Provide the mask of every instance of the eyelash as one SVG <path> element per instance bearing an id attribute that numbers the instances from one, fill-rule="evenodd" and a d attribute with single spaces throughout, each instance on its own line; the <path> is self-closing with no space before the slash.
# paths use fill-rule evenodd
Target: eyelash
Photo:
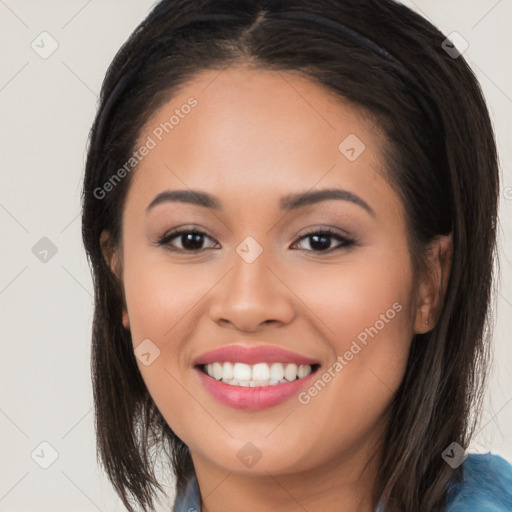
<path id="1" fill-rule="evenodd" d="M 308 252 L 313 252 L 321 254 L 326 254 L 349 248 L 357 244 L 357 240 L 343 236 L 329 228 L 324 228 L 310 231 L 302 235 L 297 242 L 297 243 L 314 235 L 319 235 L 334 238 L 341 242 L 339 246 L 322 251 L 308 250 Z M 198 253 L 208 249 L 206 248 L 195 250 L 180 249 L 172 248 L 170 244 L 170 241 L 184 234 L 203 235 L 210 238 L 206 233 L 192 228 L 188 228 L 166 233 L 157 241 L 157 246 L 166 246 L 166 249 L 172 252 L 185 253 Z"/>

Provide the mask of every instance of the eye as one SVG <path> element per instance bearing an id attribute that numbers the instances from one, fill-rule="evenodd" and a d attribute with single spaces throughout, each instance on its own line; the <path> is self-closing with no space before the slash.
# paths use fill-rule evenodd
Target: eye
<path id="1" fill-rule="evenodd" d="M 339 250 L 348 248 L 355 245 L 356 241 L 341 235 L 332 229 L 325 228 L 323 229 L 309 232 L 302 236 L 299 240 L 309 240 L 309 246 L 313 248 L 313 252 L 333 252 Z M 333 238 L 337 239 L 340 243 L 333 249 L 329 240 Z"/>
<path id="2" fill-rule="evenodd" d="M 175 252 L 198 252 L 204 249 L 202 246 L 205 238 L 212 239 L 203 232 L 193 228 L 174 230 L 165 234 L 158 240 L 157 245 L 160 246 L 164 246 L 169 250 Z M 173 243 L 170 241 L 177 239 L 181 243 L 181 247 L 175 248 Z"/>
<path id="3" fill-rule="evenodd" d="M 157 245 L 162 246 L 173 252 L 199 252 L 207 248 L 203 247 L 204 239 L 214 240 L 205 233 L 194 228 L 183 228 L 178 230 L 174 230 L 166 233 L 158 240 Z M 329 228 L 325 228 L 309 232 L 302 236 L 298 241 L 309 240 L 309 246 L 313 252 L 333 252 L 339 250 L 348 248 L 356 244 L 356 240 L 348 238 Z M 340 242 L 337 247 L 332 248 L 330 239 L 335 239 Z M 178 238 L 178 242 L 181 246 L 176 247 L 176 243 L 171 242 Z M 215 241 L 210 248 L 214 248 L 216 244 Z"/>

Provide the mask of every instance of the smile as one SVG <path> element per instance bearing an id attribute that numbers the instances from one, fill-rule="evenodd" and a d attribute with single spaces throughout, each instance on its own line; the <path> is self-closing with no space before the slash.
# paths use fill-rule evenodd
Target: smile
<path id="1" fill-rule="evenodd" d="M 215 362 L 201 366 L 203 372 L 216 380 L 232 386 L 249 387 L 258 387 L 281 384 L 291 382 L 308 376 L 312 371 L 312 365 L 299 365 L 292 363 L 282 363 L 278 362 L 270 363 L 259 363 L 251 365 L 240 362 Z"/>

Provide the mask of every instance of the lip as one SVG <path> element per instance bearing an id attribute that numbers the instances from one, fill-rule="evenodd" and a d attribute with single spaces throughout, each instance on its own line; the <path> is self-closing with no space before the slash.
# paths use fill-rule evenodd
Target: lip
<path id="1" fill-rule="evenodd" d="M 318 365 L 308 376 L 292 381 L 280 384 L 257 387 L 243 387 L 227 384 L 216 380 L 206 374 L 198 367 L 194 368 L 202 384 L 209 393 L 218 401 L 223 404 L 236 409 L 249 410 L 256 410 L 263 409 L 277 405 L 284 402 L 293 396 L 297 396 L 303 389 L 311 385 L 313 379 L 318 377 Z"/>
<path id="2" fill-rule="evenodd" d="M 203 353 L 193 362 L 194 366 L 202 365 L 217 362 L 240 362 L 251 365 L 264 362 L 269 363 L 294 363 L 298 365 L 307 365 L 320 364 L 319 361 L 311 359 L 296 353 L 271 345 L 264 345 L 249 347 L 242 345 L 229 345 Z"/>
<path id="3" fill-rule="evenodd" d="M 203 353 L 194 362 L 194 368 L 203 386 L 215 399 L 223 404 L 237 409 L 252 410 L 262 409 L 277 405 L 297 395 L 306 387 L 311 385 L 312 380 L 317 377 L 320 362 L 307 357 L 273 345 L 247 346 L 238 344 L 226 346 Z M 202 366 L 213 362 L 239 362 L 252 365 L 258 363 L 294 363 L 298 365 L 315 365 L 312 372 L 308 376 L 290 382 L 258 387 L 244 387 L 230 385 L 216 380 L 203 372 Z"/>

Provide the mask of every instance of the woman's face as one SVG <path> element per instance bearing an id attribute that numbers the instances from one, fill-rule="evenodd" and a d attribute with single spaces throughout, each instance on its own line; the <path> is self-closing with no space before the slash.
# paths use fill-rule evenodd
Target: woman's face
<path id="1" fill-rule="evenodd" d="M 121 275 L 125 293 L 127 316 L 139 368 L 150 394 L 170 427 L 189 446 L 196 468 L 214 467 L 238 473 L 288 474 L 315 470 L 342 461 L 368 460 L 385 425 L 385 413 L 403 377 L 412 335 L 422 329 L 414 299 L 415 284 L 408 247 L 403 206 L 394 188 L 383 178 L 382 138 L 375 124 L 357 108 L 342 103 L 325 89 L 295 74 L 230 68 L 203 72 L 155 112 L 141 133 L 138 146 L 140 161 L 129 189 L 122 218 Z M 187 194 L 192 190 L 215 197 L 216 206 L 173 200 L 169 193 L 180 190 Z M 197 361 L 210 361 L 218 377 L 256 380 L 256 386 L 220 382 L 204 374 Z M 300 193 L 315 194 L 325 189 L 339 190 L 338 194 L 293 204 Z M 301 368 L 301 380 L 281 384 L 282 371 L 294 380 L 294 363 L 314 362 L 316 366 Z M 264 351 L 236 352 L 202 356 L 211 350 L 234 346 Z M 197 234 L 165 236 L 174 230 Z M 268 349 L 281 348 L 294 354 L 280 354 Z M 328 228 L 335 234 L 322 234 Z"/>

